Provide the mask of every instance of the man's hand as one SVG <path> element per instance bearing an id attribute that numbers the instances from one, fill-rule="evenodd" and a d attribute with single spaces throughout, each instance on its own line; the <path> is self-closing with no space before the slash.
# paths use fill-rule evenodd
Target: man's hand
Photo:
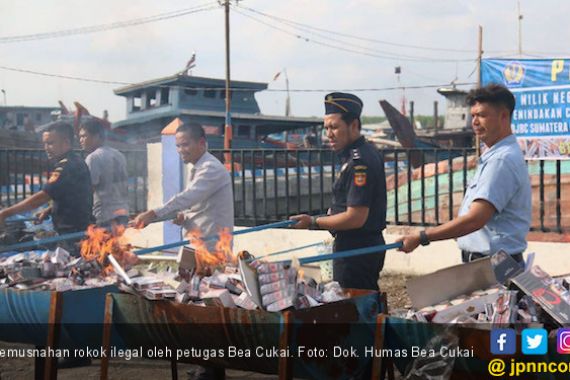
<path id="1" fill-rule="evenodd" d="M 406 253 L 409 253 L 416 249 L 420 244 L 420 238 L 419 233 L 417 234 L 413 234 L 407 235 L 397 240 L 396 242 L 403 242 L 403 246 L 397 250 L 402 251 Z"/>
<path id="2" fill-rule="evenodd" d="M 172 223 L 173 223 L 180 226 L 184 223 L 185 219 L 184 213 L 181 212 L 176 215 L 177 216 L 173 219 Z"/>
<path id="3" fill-rule="evenodd" d="M 311 223 L 311 216 L 306 214 L 301 214 L 299 215 L 292 216 L 288 219 L 297 221 L 297 223 L 292 225 L 293 228 L 298 229 L 306 229 L 310 227 Z"/>
<path id="4" fill-rule="evenodd" d="M 35 214 L 36 220 L 34 220 L 34 224 L 41 224 L 51 213 L 51 207 L 49 207 Z"/>
<path id="5" fill-rule="evenodd" d="M 135 228 L 140 229 L 144 228 L 158 217 L 156 215 L 153 210 L 151 210 L 140 214 L 136 216 L 134 220 L 133 219 L 133 224 Z"/>

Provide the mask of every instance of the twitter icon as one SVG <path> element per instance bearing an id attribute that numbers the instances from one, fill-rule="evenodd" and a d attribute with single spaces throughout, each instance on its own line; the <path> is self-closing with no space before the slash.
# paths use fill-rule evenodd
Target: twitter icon
<path id="1" fill-rule="evenodd" d="M 522 350 L 523 354 L 530 355 L 543 355 L 547 354 L 548 350 L 548 343 L 547 332 L 545 329 L 537 328 L 527 328 L 522 331 Z"/>

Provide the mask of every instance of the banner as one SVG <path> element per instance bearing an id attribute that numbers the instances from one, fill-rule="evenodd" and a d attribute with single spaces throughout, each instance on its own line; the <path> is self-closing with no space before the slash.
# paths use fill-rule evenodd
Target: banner
<path id="1" fill-rule="evenodd" d="M 567 59 L 483 59 L 481 67 L 481 82 L 483 86 L 493 83 L 503 84 L 511 90 L 516 98 L 516 106 L 512 119 L 512 128 L 527 159 L 570 159 L 570 58 Z"/>

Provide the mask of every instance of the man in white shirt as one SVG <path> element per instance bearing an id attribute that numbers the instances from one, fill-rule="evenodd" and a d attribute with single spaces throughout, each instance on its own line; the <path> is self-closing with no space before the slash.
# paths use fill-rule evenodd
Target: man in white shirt
<path id="1" fill-rule="evenodd" d="M 165 219 L 171 216 L 176 218 L 175 222 L 183 226 L 187 232 L 198 230 L 204 238 L 215 236 L 223 229 L 233 233 L 234 217 L 234 210 L 231 178 L 228 172 L 220 161 L 207 151 L 207 144 L 204 130 L 199 124 L 190 123 L 179 126 L 175 135 L 177 151 L 184 163 L 188 165 L 188 183 L 186 189 L 173 197 L 161 207 L 142 213 L 135 218 L 134 223 L 138 226 L 143 227 L 158 219 Z M 206 241 L 210 250 L 214 247 L 217 239 Z"/>
<path id="2" fill-rule="evenodd" d="M 137 216 L 134 221 L 136 226 L 143 227 L 158 219 L 165 219 L 170 216 L 175 217 L 175 223 L 183 226 L 187 232 L 198 230 L 203 238 L 209 251 L 214 252 L 219 232 L 224 229 L 229 232 L 233 232 L 234 218 L 234 209 L 231 177 L 221 162 L 207 151 L 207 144 L 204 130 L 199 124 L 189 123 L 178 127 L 175 137 L 177 151 L 184 163 L 189 165 L 188 169 L 188 183 L 186 189 L 173 197 L 161 207 L 143 213 Z M 215 367 L 201 367 L 194 375 L 194 379 L 220 379 L 225 378 L 223 369 Z"/>

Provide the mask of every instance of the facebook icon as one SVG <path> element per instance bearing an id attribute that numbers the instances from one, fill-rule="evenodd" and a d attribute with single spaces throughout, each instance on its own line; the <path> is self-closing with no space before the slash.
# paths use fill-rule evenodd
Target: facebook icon
<path id="1" fill-rule="evenodd" d="M 491 331 L 490 348 L 491 353 L 499 355 L 508 355 L 516 353 L 516 334 L 515 330 L 511 329 L 494 329 Z"/>

